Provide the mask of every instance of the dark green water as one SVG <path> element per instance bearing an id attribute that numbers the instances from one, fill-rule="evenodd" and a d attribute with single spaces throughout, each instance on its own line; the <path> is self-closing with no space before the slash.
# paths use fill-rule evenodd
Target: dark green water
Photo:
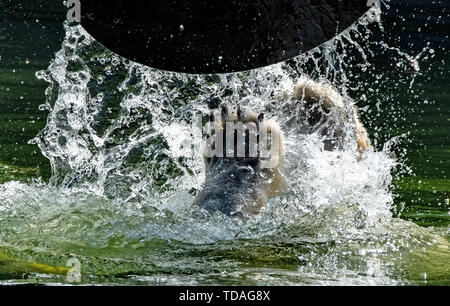
<path id="1" fill-rule="evenodd" d="M 439 233 L 441 247 L 413 256 L 410 261 L 403 256 L 399 270 L 392 273 L 399 279 L 421 284 L 450 285 L 450 266 L 448 249 L 444 245 L 450 241 L 450 122 L 450 55 L 449 51 L 450 7 L 445 1 L 393 1 L 383 20 L 384 34 L 375 34 L 371 40 L 380 40 L 412 56 L 427 48 L 435 51 L 425 59 L 420 57 L 421 72 L 417 75 L 404 76 L 395 83 L 396 75 L 402 74 L 402 68 L 394 67 L 388 58 L 376 57 L 376 73 L 367 76 L 366 84 L 374 84 L 378 92 L 365 92 L 363 88 L 356 88 L 350 95 L 358 96 L 365 93 L 368 99 L 359 103 L 362 119 L 375 142 L 376 149 L 381 150 L 385 142 L 395 136 L 407 133 L 406 137 L 396 148 L 397 157 L 403 164 L 399 169 L 411 169 L 396 176 L 391 188 L 395 195 L 394 217 L 412 222 L 420 227 L 413 229 L 423 236 L 428 235 L 424 228 L 428 228 Z M 82 254 L 92 264 L 83 272 L 97 276 L 82 281 L 98 283 L 107 282 L 141 284 L 153 283 L 248 284 L 309 284 L 314 275 L 324 283 L 332 283 L 340 277 L 327 275 L 327 265 L 339 268 L 347 248 L 351 254 L 352 245 L 341 246 L 338 242 L 306 241 L 293 236 L 281 242 L 267 238 L 252 241 L 240 240 L 233 242 L 194 245 L 155 239 L 132 247 L 119 236 L 110 237 L 103 247 L 95 248 L 84 247 Z M 45 102 L 45 93 L 48 83 L 36 78 L 35 72 L 47 68 L 56 51 L 60 50 L 64 32 L 60 9 L 53 12 L 30 4 L 11 10 L 1 10 L 0 16 L 0 184 L 12 181 L 29 182 L 37 177 L 47 182 L 51 175 L 50 165 L 37 145 L 27 143 L 45 127 L 48 113 L 37 108 Z M 64 265 L 69 254 L 48 255 L 53 243 L 47 241 L 48 249 L 40 255 L 36 250 L 7 247 L 4 252 L 24 262 L 42 262 L 51 265 Z M 312 252 L 320 257 L 331 249 L 336 249 L 336 258 L 325 257 L 313 274 L 305 263 Z M 21 264 L 18 269 L 5 264 L 2 272 L 2 252 L 0 252 L 0 279 L 6 281 L 20 279 Z M 357 271 L 368 263 L 352 257 L 346 261 L 346 268 Z M 396 100 L 391 106 L 383 102 L 381 109 L 377 106 L 377 95 L 393 96 Z M 102 199 L 81 196 L 81 206 L 96 203 L 102 208 Z M 368 245 L 384 242 L 375 235 L 364 240 Z M 23 279 L 35 279 L 44 282 L 42 277 L 27 273 Z M 137 251 L 121 254 L 124 245 Z M 170 268 L 162 264 L 154 268 L 154 262 L 171 262 Z M 394 266 L 398 260 L 394 253 L 388 261 Z M 240 268 L 226 274 L 222 270 L 235 266 Z M 140 223 L 131 217 L 128 228 Z M 65 204 L 72 203 L 79 203 L 70 196 Z M 71 245 L 66 250 L 76 250 L 83 247 Z M 428 283 L 421 279 L 423 273 L 428 273 Z M 121 259 L 117 262 L 113 261 L 114 255 Z M 17 192 L 27 192 L 18 187 Z M 104 279 L 99 275 L 103 273 L 107 275 Z M 415 262 L 414 268 L 407 268 Z M 389 51 L 382 55 L 388 57 Z"/>

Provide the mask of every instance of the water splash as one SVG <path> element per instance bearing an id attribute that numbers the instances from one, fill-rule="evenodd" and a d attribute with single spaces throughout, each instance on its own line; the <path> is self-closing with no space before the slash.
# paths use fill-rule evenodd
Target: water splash
<path id="1" fill-rule="evenodd" d="M 393 134 L 386 142 L 378 138 L 376 121 L 362 121 L 374 130 L 373 141 L 380 150 L 367 153 L 361 161 L 357 162 L 354 141 L 350 136 L 344 150 L 339 152 L 324 151 L 318 135 L 302 135 L 300 127 L 287 124 L 291 115 L 285 107 L 297 78 L 306 77 L 331 84 L 343 95 L 347 108 L 356 103 L 364 117 L 377 116 L 361 105 L 372 99 L 379 110 L 392 106 L 393 95 L 379 89 L 390 82 L 390 75 L 377 72 L 378 56 L 388 54 L 394 68 L 411 59 L 409 55 L 378 40 L 373 40 L 374 32 L 383 32 L 381 24 L 369 24 L 363 19 L 330 42 L 286 62 L 255 70 L 232 74 L 210 75 L 189 75 L 156 70 L 121 58 L 107 50 L 80 27 L 67 27 L 64 43 L 47 70 L 38 72 L 36 76 L 51 83 L 46 91 L 47 101 L 40 109 L 49 111 L 47 126 L 34 140 L 51 163 L 53 175 L 49 184 L 38 182 L 27 184 L 12 182 L 0 186 L 0 229 L 10 229 L 0 233 L 0 248 L 15 258 L 41 260 L 48 264 L 63 265 L 71 255 L 81 259 L 87 282 L 98 282 L 94 275 L 107 275 L 119 283 L 122 275 L 132 278 L 135 283 L 152 283 L 163 273 L 165 284 L 207 284 L 243 280 L 250 284 L 395 284 L 405 282 L 402 267 L 412 258 L 420 257 L 416 251 L 426 248 L 439 254 L 437 261 L 445 261 L 448 247 L 438 234 L 392 217 L 393 195 L 391 189 L 394 170 L 408 171 L 401 161 L 402 155 L 394 154 L 400 138 Z M 279 198 L 272 198 L 263 212 L 246 222 L 218 215 L 207 217 L 191 204 L 204 179 L 202 156 L 187 157 L 180 153 L 193 135 L 191 127 L 193 114 L 207 115 L 224 102 L 234 105 L 240 103 L 267 114 L 280 122 L 286 138 L 283 172 L 289 183 L 289 193 Z M 236 264 L 250 264 L 297 267 L 295 271 L 237 269 Z M 412 84 L 416 75 L 406 75 L 397 81 Z M 413 279 L 420 269 L 414 266 L 406 279 Z M 402 116 L 394 112 L 395 121 Z"/>

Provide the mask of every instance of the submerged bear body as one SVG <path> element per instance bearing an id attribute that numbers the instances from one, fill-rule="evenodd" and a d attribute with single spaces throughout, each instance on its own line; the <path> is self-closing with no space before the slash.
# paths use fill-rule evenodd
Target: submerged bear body
<path id="1" fill-rule="evenodd" d="M 238 161 L 234 159 L 220 158 L 213 158 L 214 160 L 210 166 L 208 175 L 202 190 L 197 197 L 197 202 L 199 206 L 210 212 L 219 211 L 229 216 L 242 216 L 241 208 L 254 204 L 248 202 L 255 201 L 259 198 L 260 188 L 259 166 L 257 160 Z"/>

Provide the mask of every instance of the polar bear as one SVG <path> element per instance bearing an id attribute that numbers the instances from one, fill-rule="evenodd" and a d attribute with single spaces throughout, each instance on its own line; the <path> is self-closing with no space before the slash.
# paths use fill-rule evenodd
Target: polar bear
<path id="1" fill-rule="evenodd" d="M 273 120 L 266 120 L 265 113 L 256 113 L 245 107 L 238 105 L 235 109 L 223 104 L 219 114 L 212 113 L 210 117 L 208 138 L 205 145 L 204 160 L 206 171 L 206 178 L 202 189 L 197 196 L 194 203 L 210 213 L 220 212 L 228 216 L 246 218 L 250 215 L 258 213 L 271 196 L 282 194 L 285 190 L 285 182 L 281 172 L 283 152 L 283 134 L 278 123 Z M 357 145 L 357 150 L 360 154 L 372 148 L 366 131 L 358 118 L 356 110 L 353 105 L 347 110 L 342 96 L 330 86 L 307 79 L 300 79 L 296 85 L 291 95 L 283 98 L 289 100 L 283 103 L 282 114 L 296 114 L 290 118 L 288 124 L 302 125 L 304 133 L 321 133 L 325 150 L 341 150 L 347 133 L 349 122 L 354 128 L 354 135 Z"/>

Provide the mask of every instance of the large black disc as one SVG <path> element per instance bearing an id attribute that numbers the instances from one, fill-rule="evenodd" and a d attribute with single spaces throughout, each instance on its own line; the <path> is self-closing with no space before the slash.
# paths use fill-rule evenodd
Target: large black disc
<path id="1" fill-rule="evenodd" d="M 240 71 L 265 66 L 285 60 L 309 50 L 325 42 L 351 25 L 369 9 L 368 0 L 181 0 L 81 0 L 81 24 L 94 38 L 112 51 L 131 60 L 153 67 L 165 70 L 190 73 L 218 73 Z"/>

